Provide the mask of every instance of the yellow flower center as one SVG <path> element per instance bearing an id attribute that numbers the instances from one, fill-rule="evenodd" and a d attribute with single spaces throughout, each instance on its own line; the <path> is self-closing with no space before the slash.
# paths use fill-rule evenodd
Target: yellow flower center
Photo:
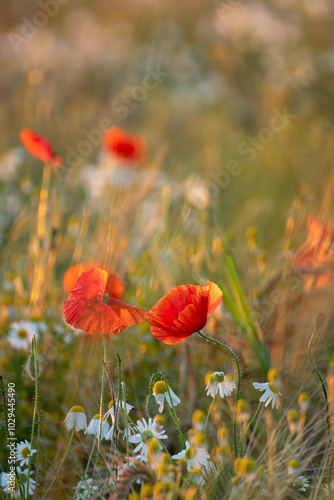
<path id="1" fill-rule="evenodd" d="M 167 391 L 167 386 L 165 382 L 161 380 L 161 381 L 156 382 L 153 389 L 153 393 L 156 395 L 161 394 L 165 394 Z"/>
<path id="2" fill-rule="evenodd" d="M 28 337 L 28 332 L 26 330 L 22 329 L 20 329 L 17 333 L 18 337 L 22 338 L 23 339 Z"/>
<path id="3" fill-rule="evenodd" d="M 268 372 L 267 377 L 267 381 L 269 382 L 278 381 L 279 377 L 279 375 L 277 369 L 273 368 L 271 368 Z"/>
<path id="4" fill-rule="evenodd" d="M 111 400 L 108 405 L 109 411 L 112 407 L 113 409 L 113 401 Z M 115 405 L 117 405 L 118 398 L 115 398 Z"/>
<path id="5" fill-rule="evenodd" d="M 25 449 L 24 447 L 22 451 L 21 454 L 22 452 L 22 457 L 26 459 L 26 458 L 30 456 L 30 451 L 29 447 L 25 447 Z"/>
<path id="6" fill-rule="evenodd" d="M 211 384 L 223 382 L 225 376 L 223 372 L 219 373 L 220 372 L 214 372 L 210 377 L 210 382 Z"/>
<path id="7" fill-rule="evenodd" d="M 291 409 L 288 414 L 287 418 L 288 422 L 290 422 L 295 423 L 299 421 L 299 414 L 297 410 L 293 409 Z"/>
<path id="8" fill-rule="evenodd" d="M 106 303 L 107 303 L 109 299 L 109 296 L 106 292 L 103 296 L 103 302 Z"/>
<path id="9" fill-rule="evenodd" d="M 69 412 L 79 413 L 83 413 L 83 414 L 85 413 L 83 408 L 80 406 L 73 406 L 70 410 Z"/>
<path id="10" fill-rule="evenodd" d="M 268 384 L 270 389 L 272 389 L 270 390 L 276 394 L 280 393 L 279 392 L 279 387 L 277 383 L 273 381 Z"/>
<path id="11" fill-rule="evenodd" d="M 190 447 L 186 450 L 185 454 L 185 458 L 189 460 L 193 459 L 195 457 L 196 453 L 196 448 L 194 447 Z"/>

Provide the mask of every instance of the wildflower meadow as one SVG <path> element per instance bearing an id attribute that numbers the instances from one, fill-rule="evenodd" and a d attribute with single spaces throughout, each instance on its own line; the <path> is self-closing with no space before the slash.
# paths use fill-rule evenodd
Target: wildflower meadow
<path id="1" fill-rule="evenodd" d="M 334 498 L 334 93 L 334 3 L 330 0 L 197 0 L 154 2 L 142 0 L 45 0 L 26 2 L 0 0 L 0 125 L 0 482 L 0 499 L 43 500 L 202 500 L 319 499 Z"/>

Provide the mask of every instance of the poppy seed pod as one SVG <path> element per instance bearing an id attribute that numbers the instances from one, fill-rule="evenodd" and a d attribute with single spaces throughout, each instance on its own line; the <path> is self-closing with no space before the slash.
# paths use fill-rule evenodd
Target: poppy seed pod
<path id="1" fill-rule="evenodd" d="M 35 361 L 34 356 L 35 355 L 31 354 L 28 359 L 25 365 L 24 369 L 24 373 L 29 376 L 32 380 L 35 380 Z M 43 364 L 41 356 L 37 354 L 36 364 L 37 366 L 37 370 L 36 368 L 37 374 L 37 378 L 39 378 L 43 368 Z"/>
<path id="2" fill-rule="evenodd" d="M 147 398 L 145 407 L 145 411 L 148 416 L 152 418 L 154 418 L 159 412 L 158 404 L 157 403 L 154 395 L 152 394 L 150 394 Z"/>

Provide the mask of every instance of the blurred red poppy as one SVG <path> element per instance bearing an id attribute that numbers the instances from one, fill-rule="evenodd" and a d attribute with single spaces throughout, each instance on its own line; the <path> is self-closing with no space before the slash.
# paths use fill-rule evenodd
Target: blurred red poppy
<path id="1" fill-rule="evenodd" d="M 125 285 L 123 281 L 120 277 L 115 274 L 108 271 L 108 269 L 95 263 L 87 262 L 89 263 L 79 263 L 72 266 L 64 273 L 63 282 L 63 288 L 68 294 L 74 286 L 77 279 L 82 273 L 89 270 L 93 267 L 97 267 L 104 270 L 108 272 L 108 276 L 105 293 L 112 297 L 117 299 L 121 299 L 125 291 Z"/>
<path id="2" fill-rule="evenodd" d="M 147 311 L 143 309 L 131 306 L 121 301 L 111 297 L 107 294 L 106 289 L 108 278 L 108 273 L 104 270 L 94 267 L 87 271 L 83 272 L 76 281 L 74 288 L 71 291 L 71 296 L 69 300 L 65 301 L 64 308 L 64 316 L 67 323 L 90 334 L 94 335 L 106 333 L 111 333 L 116 334 L 128 327 L 143 322 L 146 318 Z"/>
<path id="3" fill-rule="evenodd" d="M 183 340 L 204 327 L 207 321 L 208 316 L 218 307 L 222 299 L 222 292 L 217 285 L 207 280 L 206 286 L 186 285 L 178 286 L 172 289 L 151 308 L 147 314 L 147 320 L 149 324 L 152 335 L 166 344 L 174 344 Z"/>
<path id="4" fill-rule="evenodd" d="M 309 232 L 305 243 L 297 250 L 292 262 L 296 267 L 300 267 L 307 268 L 311 270 L 331 263 L 334 261 L 334 249 L 333 245 L 334 241 L 334 224 L 324 224 L 314 217 L 308 217 L 307 222 Z"/>
<path id="5" fill-rule="evenodd" d="M 131 135 L 122 129 L 117 127 L 112 127 L 104 131 L 103 144 L 104 150 L 123 160 L 134 163 L 138 163 L 145 159 L 146 155 L 147 145 L 146 139 L 144 137 L 137 135 Z"/>
<path id="6" fill-rule="evenodd" d="M 296 267 L 309 272 L 316 271 L 317 269 L 331 265 L 334 261 L 334 224 L 323 224 L 319 219 L 310 216 L 307 220 L 308 230 L 308 235 L 306 241 L 297 250 L 292 260 L 292 264 Z M 315 286 L 321 288 L 332 284 L 333 280 L 333 271 L 328 269 L 318 276 L 315 281 L 311 280 Z"/>
<path id="7" fill-rule="evenodd" d="M 38 135 L 29 129 L 22 129 L 20 136 L 21 141 L 24 145 L 30 154 L 38 158 L 44 162 L 51 162 L 54 166 L 59 167 L 63 164 L 63 159 L 55 154 L 54 150 L 48 142 L 42 137 Z"/>

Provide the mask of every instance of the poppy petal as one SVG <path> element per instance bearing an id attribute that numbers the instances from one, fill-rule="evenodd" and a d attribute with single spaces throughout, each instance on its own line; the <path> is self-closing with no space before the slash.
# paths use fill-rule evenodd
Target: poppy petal
<path id="1" fill-rule="evenodd" d="M 204 327 L 207 321 L 207 317 L 217 308 L 222 299 L 222 292 L 216 284 L 208 281 L 205 287 L 194 285 L 184 285 L 175 287 L 171 290 L 150 309 L 146 318 L 148 322 L 153 336 L 167 344 L 174 344 L 183 340 Z"/>
<path id="2" fill-rule="evenodd" d="M 216 309 L 220 304 L 222 300 L 223 294 L 223 293 L 219 287 L 215 283 L 208 281 L 207 282 L 205 287 L 202 287 L 209 292 L 209 296 L 208 311 L 207 316 L 210 316 Z"/>
<path id="3" fill-rule="evenodd" d="M 127 326 L 111 307 L 100 301 L 87 298 L 81 299 L 74 299 L 72 298 L 64 302 L 64 316 L 67 323 L 72 325 L 74 328 L 78 328 L 89 334 L 118 333 Z"/>
<path id="4" fill-rule="evenodd" d="M 148 312 L 144 309 L 140 308 L 129 305 L 119 300 L 112 298 L 110 298 L 107 303 L 108 306 L 110 306 L 122 321 L 124 325 L 129 326 L 142 323 L 146 318 Z"/>
<path id="5" fill-rule="evenodd" d="M 97 299 L 100 297 L 102 299 L 105 292 L 105 287 L 108 277 L 108 273 L 104 270 L 94 267 L 93 267 L 88 271 L 83 272 L 76 281 L 75 285 L 72 289 L 70 293 L 73 298 L 86 298 Z"/>
<path id="6" fill-rule="evenodd" d="M 119 299 L 122 297 L 125 291 L 125 286 L 123 280 L 118 276 L 102 266 L 95 263 L 87 262 L 89 263 L 79 263 L 72 266 L 64 273 L 63 282 L 63 288 L 68 294 L 74 286 L 76 281 L 81 274 L 89 270 L 93 267 L 98 267 L 96 268 L 102 269 L 108 272 L 108 277 L 104 293 L 106 293 L 110 296 Z"/>
<path id="7" fill-rule="evenodd" d="M 116 127 L 112 127 L 104 131 L 103 146 L 106 151 L 111 153 L 117 157 L 126 160 L 134 162 L 140 162 L 145 158 L 147 145 L 146 139 L 141 136 L 133 135 L 129 134 L 121 128 Z"/>
<path id="8" fill-rule="evenodd" d="M 58 156 L 56 156 L 54 151 L 50 144 L 42 137 L 37 134 L 29 129 L 24 129 L 21 131 L 20 138 L 21 142 L 23 143 L 29 153 L 33 156 L 38 158 L 44 162 L 51 162 L 55 166 L 59 167 L 63 164 L 63 160 Z"/>

